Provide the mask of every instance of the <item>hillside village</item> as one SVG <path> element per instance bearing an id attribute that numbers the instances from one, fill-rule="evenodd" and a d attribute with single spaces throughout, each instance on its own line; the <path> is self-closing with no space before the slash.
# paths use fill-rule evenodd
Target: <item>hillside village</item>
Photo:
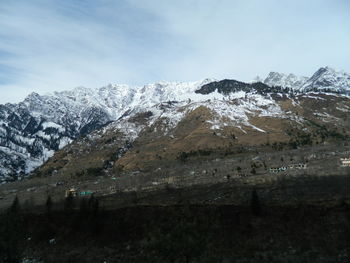
<path id="1" fill-rule="evenodd" d="M 62 256 L 66 262 L 74 257 L 77 261 L 95 259 L 123 260 L 127 258 L 141 262 L 147 257 L 159 257 L 159 262 L 177 257 L 172 255 L 186 250 L 188 257 L 207 258 L 205 251 L 210 250 L 215 261 L 224 254 L 231 258 L 246 258 L 246 253 L 271 254 L 270 258 L 309 258 L 308 254 L 302 250 L 306 247 L 317 252 L 318 258 L 327 260 L 335 257 L 333 253 L 324 253 L 323 238 L 318 236 L 322 229 L 332 227 L 333 233 L 328 241 L 336 247 L 335 251 L 347 252 L 347 218 L 349 197 L 349 165 L 350 146 L 343 143 L 336 145 L 330 144 L 286 150 L 263 151 L 259 148 L 252 148 L 239 154 L 228 155 L 213 153 L 209 156 L 192 155 L 185 160 L 178 159 L 166 165 L 159 163 L 147 171 L 120 172 L 116 175 L 110 167 L 94 175 L 76 177 L 66 176 L 54 172 L 49 176 L 32 178 L 0 185 L 0 208 L 1 212 L 16 211 L 6 215 L 18 228 L 11 230 L 19 238 L 23 232 L 26 238 L 25 255 L 29 258 L 41 258 L 57 263 L 56 255 L 74 245 L 76 254 L 66 254 Z M 248 235 L 253 237 L 254 251 L 244 237 Z M 261 251 L 254 248 L 268 241 L 268 246 Z M 191 240 L 201 240 L 199 252 Z M 181 239 L 181 247 L 173 247 L 177 238 Z M 158 251 L 165 246 L 171 253 Z M 23 226 L 21 218 L 30 224 Z M 256 236 L 257 231 L 264 234 Z M 106 246 L 110 252 L 106 255 Z M 37 250 L 38 243 L 42 249 Z"/>
<path id="2" fill-rule="evenodd" d="M 349 160 L 350 150 L 349 146 L 344 146 L 341 151 L 336 146 L 320 146 L 299 150 L 295 150 L 257 154 L 247 153 L 232 157 L 216 158 L 212 160 L 190 159 L 185 162 L 177 160 L 167 167 L 161 166 L 150 171 L 138 171 L 130 173 L 123 172 L 117 175 L 110 174 L 108 169 L 99 175 L 85 178 L 69 178 L 60 176 L 54 173 L 51 177 L 39 178 L 6 184 L 0 186 L 0 193 L 2 209 L 8 207 L 17 195 L 21 203 L 28 205 L 43 205 L 49 194 L 55 202 L 59 202 L 70 195 L 76 198 L 83 198 L 92 195 L 99 197 L 111 196 L 126 193 L 141 193 L 145 195 L 166 189 L 179 189 L 193 186 L 234 183 L 245 183 L 253 187 L 262 183 L 282 180 L 291 180 L 299 178 L 316 178 L 322 176 L 344 176 L 349 174 Z M 116 200 L 117 207 L 122 204 Z"/>

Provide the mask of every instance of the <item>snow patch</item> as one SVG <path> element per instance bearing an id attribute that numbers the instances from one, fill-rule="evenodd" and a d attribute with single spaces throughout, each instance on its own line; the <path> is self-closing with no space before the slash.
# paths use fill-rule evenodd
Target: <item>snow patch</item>
<path id="1" fill-rule="evenodd" d="M 56 123 L 52 122 L 46 122 L 42 123 L 42 126 L 44 130 L 47 128 L 52 128 L 56 129 L 60 132 L 62 133 L 65 132 L 66 129 L 60 125 Z"/>

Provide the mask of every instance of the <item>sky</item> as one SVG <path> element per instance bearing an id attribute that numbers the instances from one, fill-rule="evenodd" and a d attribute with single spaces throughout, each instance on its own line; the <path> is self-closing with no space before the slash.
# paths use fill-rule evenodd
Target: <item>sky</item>
<path id="1" fill-rule="evenodd" d="M 195 0 L 21 0 L 0 0 L 0 103 L 22 101 L 31 91 L 43 94 L 55 91 L 68 90 L 78 86 L 97 88 L 111 83 L 116 84 L 141 85 L 161 81 L 193 81 L 209 78 L 222 79 L 226 78 L 249 81 L 258 75 L 262 77 L 273 71 L 309 76 L 322 66 L 328 66 L 350 72 L 350 0 L 344 0 Z"/>

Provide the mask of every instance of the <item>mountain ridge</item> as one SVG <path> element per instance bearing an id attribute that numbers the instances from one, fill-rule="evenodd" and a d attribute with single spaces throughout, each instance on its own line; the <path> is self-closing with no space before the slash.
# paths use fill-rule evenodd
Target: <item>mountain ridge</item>
<path id="1" fill-rule="evenodd" d="M 290 88 L 295 91 L 302 92 L 318 91 L 329 92 L 333 92 L 348 95 L 350 95 L 350 75 L 344 71 L 340 70 L 336 70 L 328 66 L 319 68 L 311 77 L 297 76 L 291 73 L 287 74 L 275 72 L 270 72 L 266 78 L 262 80 L 257 76 L 256 81 L 260 81 L 267 85 L 272 86 L 278 86 L 284 88 Z"/>
<path id="2" fill-rule="evenodd" d="M 234 80 L 225 80 L 217 81 L 209 79 L 195 82 L 161 82 L 138 87 L 130 87 L 126 85 L 110 85 L 96 89 L 91 89 L 79 87 L 69 91 L 56 92 L 48 95 L 41 95 L 34 93 L 29 94 L 24 101 L 17 104 L 10 104 L 0 105 L 0 180 L 5 181 L 23 177 L 41 165 L 56 152 L 79 137 L 100 129 L 111 122 L 120 122 L 138 114 L 153 109 L 151 119 L 155 122 L 162 119 L 165 121 L 164 126 L 170 128 L 178 123 L 187 115 L 180 111 L 184 108 L 187 113 L 201 106 L 208 108 L 218 116 L 212 119 L 212 127 L 221 127 L 233 125 L 239 125 L 238 118 L 243 124 L 252 127 L 256 127 L 247 121 L 247 111 L 273 112 L 265 109 L 276 103 L 279 98 L 272 94 L 283 94 L 292 101 L 292 97 L 295 90 L 301 93 L 316 92 L 328 92 L 330 83 L 339 80 L 339 83 L 334 83 L 334 93 L 347 95 L 349 90 L 347 73 L 341 73 L 338 78 L 334 76 L 337 72 L 329 68 L 314 74 L 311 81 L 304 84 L 305 88 L 290 88 L 285 85 L 276 85 L 282 83 L 276 78 L 275 85 L 269 80 L 270 86 L 264 83 L 246 83 Z M 234 104 L 223 102 L 228 100 L 234 100 L 238 106 L 234 108 Z M 172 112 L 163 109 L 168 107 L 176 107 Z M 211 100 L 215 103 L 205 103 Z M 278 106 L 275 111 L 279 113 Z M 325 89 L 322 84 L 327 85 Z"/>

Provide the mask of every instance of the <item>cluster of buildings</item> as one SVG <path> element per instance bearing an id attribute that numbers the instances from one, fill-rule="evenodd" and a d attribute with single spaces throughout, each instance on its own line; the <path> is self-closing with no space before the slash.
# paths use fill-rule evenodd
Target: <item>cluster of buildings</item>
<path id="1" fill-rule="evenodd" d="M 269 168 L 269 171 L 273 173 L 285 172 L 286 171 L 289 169 L 306 169 L 307 167 L 308 166 L 304 163 L 299 163 L 297 164 L 291 164 L 287 166 L 277 167 L 273 167 Z"/>
<path id="2" fill-rule="evenodd" d="M 287 170 L 298 169 L 307 169 L 307 164 L 303 163 L 297 163 L 295 164 L 291 164 L 279 167 L 270 167 L 269 170 L 270 173 L 277 173 L 286 172 Z M 88 196 L 94 194 L 95 192 L 87 190 L 83 191 L 79 191 L 75 188 L 70 188 L 65 191 L 65 197 L 71 196 L 76 197 L 81 196 Z M 152 185 L 165 184 L 170 184 L 175 182 L 175 177 L 171 176 L 173 177 L 162 178 L 161 182 L 152 182 Z M 350 167 L 350 157 L 348 158 L 340 158 L 340 165 L 343 167 Z M 110 186 L 109 189 L 110 193 L 116 193 L 117 191 L 117 187 L 115 186 Z M 241 177 L 247 177 L 248 175 L 249 174 L 239 173 L 234 176 Z M 226 179 L 229 180 L 231 176 L 227 174 Z"/>
<path id="3" fill-rule="evenodd" d="M 297 164 L 291 164 L 287 166 L 277 167 L 273 167 L 269 168 L 269 172 L 274 173 L 284 172 L 288 170 L 289 169 L 306 169 L 307 167 L 308 166 L 304 163 L 299 163 Z M 350 167 L 350 157 L 348 158 L 340 158 L 340 163 L 342 167 Z"/>
<path id="4" fill-rule="evenodd" d="M 341 166 L 346 167 L 350 167 L 350 157 L 348 158 L 340 158 L 341 164 Z"/>

